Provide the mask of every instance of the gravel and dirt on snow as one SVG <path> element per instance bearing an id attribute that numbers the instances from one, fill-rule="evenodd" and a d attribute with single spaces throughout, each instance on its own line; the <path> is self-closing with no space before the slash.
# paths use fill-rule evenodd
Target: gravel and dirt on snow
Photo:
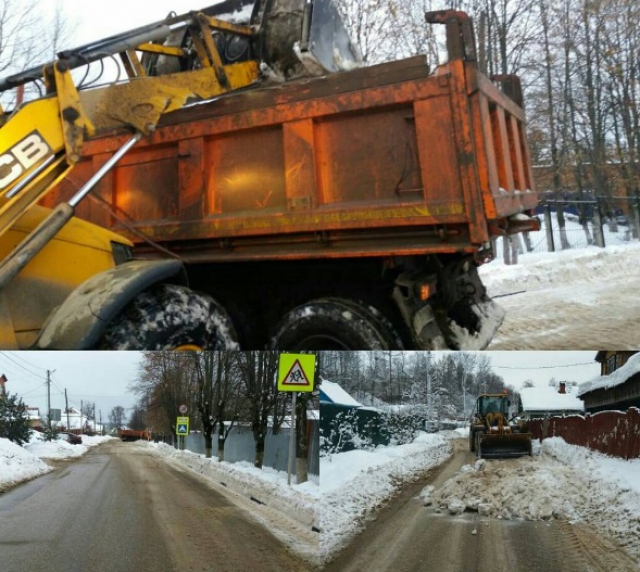
<path id="1" fill-rule="evenodd" d="M 245 508 L 257 520 L 263 524 L 291 550 L 313 564 L 318 566 L 319 524 L 318 506 L 320 493 L 318 484 L 311 479 L 305 483 L 295 484 L 295 476 L 292 476 L 292 486 L 287 485 L 287 473 L 266 467 L 259 469 L 246 462 L 231 463 L 218 461 L 217 457 L 207 458 L 203 455 L 187 450 L 180 451 L 171 446 L 161 443 L 149 443 L 141 441 L 136 445 L 151 451 L 176 467 L 189 470 L 198 474 L 237 505 Z"/>
<path id="2" fill-rule="evenodd" d="M 377 512 L 391 500 L 405 484 L 423 475 L 427 471 L 441 464 L 452 455 L 451 436 L 460 437 L 453 432 L 435 434 L 422 433 L 410 444 L 395 446 L 380 446 L 373 450 L 357 450 L 335 454 L 321 458 L 320 511 L 321 536 L 320 551 L 322 561 L 326 561 L 347 544 L 375 518 Z"/>
<path id="3" fill-rule="evenodd" d="M 596 247 L 552 253 L 529 254 L 521 257 L 519 264 L 508 266 L 497 260 L 480 267 L 479 273 L 489 295 L 506 310 L 506 317 L 488 349 L 589 350 L 602 347 L 603 343 L 614 350 L 637 349 L 640 345 L 640 330 L 637 326 L 640 312 L 631 302 L 637 297 L 637 285 L 640 280 L 640 243 L 632 243 L 622 246 Z"/>
<path id="4" fill-rule="evenodd" d="M 550 521 L 555 518 L 572 524 L 585 523 L 623 547 L 640 564 L 640 459 L 628 461 L 605 456 L 582 447 L 570 445 L 558 437 L 543 440 L 539 455 L 507 460 L 478 460 L 473 466 L 465 465 L 456 476 L 450 479 L 438 490 L 427 486 L 421 493 L 424 504 L 453 515 L 474 511 L 481 517 L 514 520 Z"/>

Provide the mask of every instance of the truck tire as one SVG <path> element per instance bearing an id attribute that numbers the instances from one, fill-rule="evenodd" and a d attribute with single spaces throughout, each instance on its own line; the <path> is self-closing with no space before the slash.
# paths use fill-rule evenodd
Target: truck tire
<path id="1" fill-rule="evenodd" d="M 469 435 L 469 440 L 470 452 L 475 452 L 475 432 L 472 430 L 470 430 Z"/>
<path id="2" fill-rule="evenodd" d="M 163 284 L 154 287 L 137 295 L 109 325 L 99 344 L 97 349 L 108 350 L 169 350 L 174 349 L 233 350 L 238 349 L 234 327 L 225 310 L 207 295 L 194 292 L 188 288 L 182 286 Z"/>
<path id="3" fill-rule="evenodd" d="M 324 298 L 305 303 L 289 312 L 279 323 L 271 344 L 274 349 L 290 351 L 315 350 L 389 350 L 402 349 L 402 342 L 389 321 L 374 308 L 356 301 L 337 298 Z"/>

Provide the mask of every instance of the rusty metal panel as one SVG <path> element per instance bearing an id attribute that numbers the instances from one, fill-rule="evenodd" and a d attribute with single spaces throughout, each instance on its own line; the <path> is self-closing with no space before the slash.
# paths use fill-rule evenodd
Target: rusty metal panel
<path id="1" fill-rule="evenodd" d="M 348 202 L 389 202 L 393 203 L 422 201 L 422 188 L 418 163 L 413 108 L 403 106 L 379 111 L 331 116 L 316 123 L 315 142 L 320 182 L 320 204 L 328 204 Z"/>
<path id="2" fill-rule="evenodd" d="M 278 126 L 272 128 L 239 132 L 224 136 L 208 138 L 205 143 L 205 171 L 207 204 L 205 215 L 228 214 L 251 211 L 285 210 L 286 206 L 282 127 Z"/>
<path id="3" fill-rule="evenodd" d="M 475 73 L 473 93 L 470 98 L 474 112 L 474 120 L 476 127 L 476 144 L 478 171 L 482 189 L 486 215 L 489 220 L 496 220 L 518 212 L 534 208 L 537 202 L 532 179 L 529 150 L 525 134 L 525 118 L 523 110 L 485 77 Z"/>
<path id="4" fill-rule="evenodd" d="M 204 213 L 204 199 L 205 195 L 203 175 L 204 163 L 204 139 L 200 137 L 180 141 L 178 147 L 178 169 L 180 185 L 179 200 L 179 216 L 181 220 L 189 220 L 201 218 Z"/>
<path id="5" fill-rule="evenodd" d="M 316 154 L 314 139 L 314 122 L 310 119 L 291 122 L 283 124 L 284 165 L 286 193 L 289 210 L 293 211 L 313 208 L 316 204 L 317 189 L 315 160 Z"/>
<path id="6" fill-rule="evenodd" d="M 416 131 L 419 144 L 420 163 L 424 185 L 424 200 L 429 204 L 435 206 L 441 204 L 443 208 L 450 208 L 453 212 L 464 213 L 463 195 L 460 177 L 460 170 L 453 132 L 453 122 L 450 98 L 446 97 L 440 97 L 414 102 Z"/>
<path id="7" fill-rule="evenodd" d="M 115 189 L 114 206 L 134 221 L 159 221 L 178 218 L 180 183 L 178 173 L 178 144 L 170 146 L 134 149 L 126 156 L 113 171 Z"/>

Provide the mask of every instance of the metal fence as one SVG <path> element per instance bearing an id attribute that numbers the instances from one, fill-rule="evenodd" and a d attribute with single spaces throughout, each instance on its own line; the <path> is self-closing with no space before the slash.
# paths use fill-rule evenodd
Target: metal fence
<path id="1" fill-rule="evenodd" d="M 502 258 L 507 263 L 516 263 L 519 255 L 534 252 L 552 252 L 575 249 L 580 249 L 592 246 L 604 247 L 614 245 L 622 245 L 638 241 L 640 234 L 640 198 L 615 197 L 606 199 L 574 200 L 548 200 L 541 203 L 535 212 L 541 223 L 541 231 L 514 235 L 506 239 L 497 239 L 494 244 L 494 251 L 497 258 Z"/>
<path id="2" fill-rule="evenodd" d="M 232 428 L 225 442 L 224 453 L 224 460 L 231 463 L 243 461 L 253 463 L 255 459 L 255 441 L 251 429 L 243 426 L 237 426 Z M 274 435 L 270 432 L 266 435 L 263 466 L 273 468 L 280 471 L 287 471 L 289 440 L 289 428 L 282 428 L 278 434 Z M 319 423 L 315 420 L 310 420 L 307 427 L 309 435 L 308 460 L 308 472 L 312 475 L 319 476 Z M 185 448 L 199 454 L 205 454 L 205 447 L 204 436 L 200 433 L 190 433 L 185 440 Z M 216 452 L 218 434 L 214 432 L 213 437 L 214 456 Z"/>
<path id="3" fill-rule="evenodd" d="M 614 411 L 608 411 L 584 416 L 558 417 L 529 421 L 528 426 L 534 437 L 540 439 L 557 436 L 563 438 L 567 443 L 587 447 L 605 454 L 626 459 L 640 458 L 640 410 L 631 407 L 626 413 Z"/>

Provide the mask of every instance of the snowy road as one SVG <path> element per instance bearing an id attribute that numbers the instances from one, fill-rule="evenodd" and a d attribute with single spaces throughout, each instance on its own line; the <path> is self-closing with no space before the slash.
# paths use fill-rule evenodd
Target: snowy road
<path id="1" fill-rule="evenodd" d="M 480 269 L 483 279 L 489 293 L 507 312 L 505 320 L 488 349 L 493 350 L 636 350 L 640 345 L 640 306 L 637 302 L 640 279 L 640 250 L 637 245 L 626 247 L 563 252 L 543 256 L 535 255 L 512 267 L 491 263 Z"/>
<path id="2" fill-rule="evenodd" d="M 2 572 L 22 572 L 26 570 L 49 570 L 117 572 L 136 570 L 153 570 L 157 572 L 191 570 L 226 572 L 253 570 L 292 572 L 306 572 L 311 568 L 291 554 L 270 532 L 250 518 L 248 514 L 189 471 L 181 471 L 143 448 L 114 441 L 102 446 L 76 461 L 62 463 L 55 471 L 10 491 L 0 496 L 0 547 Z"/>
<path id="3" fill-rule="evenodd" d="M 637 566 L 624 552 L 585 525 L 573 525 L 559 521 L 521 521 L 480 518 L 477 513 L 464 513 L 458 516 L 451 516 L 432 507 L 425 508 L 418 495 L 425 485 L 432 485 L 437 489 L 450 480 L 463 465 L 474 462 L 476 458 L 466 451 L 466 441 L 457 440 L 453 457 L 419 482 L 405 487 L 401 494 L 379 514 L 375 521 L 330 563 L 326 567 L 327 572 L 385 571 L 404 572 L 465 572 L 472 569 L 478 572 L 598 572 L 637 572 Z"/>

